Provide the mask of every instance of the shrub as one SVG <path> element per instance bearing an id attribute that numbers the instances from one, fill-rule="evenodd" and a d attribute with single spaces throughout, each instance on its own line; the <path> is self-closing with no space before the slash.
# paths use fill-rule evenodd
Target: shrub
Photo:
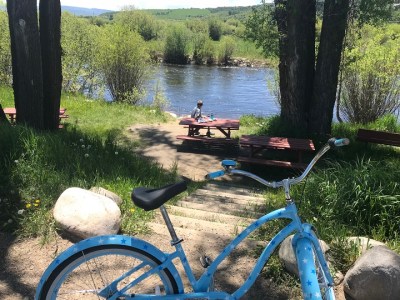
<path id="1" fill-rule="evenodd" d="M 214 41 L 218 41 L 221 39 L 222 35 L 222 22 L 219 20 L 215 18 L 211 18 L 209 21 L 209 32 L 210 38 Z"/>
<path id="2" fill-rule="evenodd" d="M 143 11 L 136 10 L 132 8 L 128 7 L 116 15 L 116 21 L 127 27 L 132 31 L 138 32 L 142 37 L 145 41 L 149 41 L 158 37 L 158 32 L 160 31 L 160 27 L 158 22 L 155 17 Z"/>
<path id="3" fill-rule="evenodd" d="M 219 54 L 219 62 L 224 64 L 227 65 L 235 49 L 235 42 L 233 38 L 229 37 L 224 37 L 222 41 L 221 42 Z"/>
<path id="4" fill-rule="evenodd" d="M 172 28 L 167 35 L 165 43 L 164 55 L 164 59 L 166 63 L 181 64 L 186 64 L 188 61 L 188 55 L 191 37 L 190 32 L 185 26 L 179 24 L 172 27 Z"/>
<path id="5" fill-rule="evenodd" d="M 361 32 L 361 38 L 357 39 L 351 43 L 351 48 L 346 51 L 348 64 L 345 66 L 342 92 L 343 102 L 340 108 L 343 115 L 349 121 L 363 124 L 374 121 L 379 118 L 387 114 L 393 113 L 400 108 L 400 55 L 398 50 L 400 43 L 400 26 L 396 24 L 380 28 L 365 26 Z"/>
<path id="6" fill-rule="evenodd" d="M 100 42 L 99 64 L 104 76 L 107 86 L 110 91 L 113 100 L 120 102 L 126 102 L 132 104 L 136 104 L 144 95 L 144 83 L 147 73 L 147 64 L 150 59 L 145 43 L 138 33 L 130 31 L 129 28 L 120 24 L 116 24 L 107 26 Z"/>
<path id="7" fill-rule="evenodd" d="M 99 28 L 95 25 L 91 25 L 88 20 L 75 17 L 68 13 L 63 13 L 62 17 L 61 28 L 62 33 L 61 38 L 61 42 L 63 51 L 62 56 L 62 62 L 63 80 L 62 87 L 65 92 L 80 93 L 85 92 L 90 95 L 94 94 L 102 84 L 96 59 L 98 52 L 98 46 L 97 42 L 99 33 L 98 32 Z"/>

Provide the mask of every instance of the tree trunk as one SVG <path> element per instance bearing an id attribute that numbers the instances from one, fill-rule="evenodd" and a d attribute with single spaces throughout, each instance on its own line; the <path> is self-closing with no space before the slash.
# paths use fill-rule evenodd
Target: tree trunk
<path id="1" fill-rule="evenodd" d="M 314 68 L 315 58 L 314 51 L 316 11 L 316 5 L 315 0 L 288 0 L 286 1 L 276 0 L 276 16 L 278 23 L 278 29 L 281 35 L 280 42 L 280 63 L 279 67 L 280 77 L 281 107 L 281 116 L 284 121 L 297 128 L 307 128 L 309 104 L 312 94 L 312 89 L 314 74 Z M 280 10 L 286 6 L 286 12 Z"/>
<path id="2" fill-rule="evenodd" d="M 44 129 L 58 129 L 62 79 L 61 58 L 61 36 L 60 32 L 61 12 L 61 7 L 60 0 L 40 0 L 40 36 L 42 59 L 43 81 L 43 101 L 44 123 Z"/>
<path id="3" fill-rule="evenodd" d="M 316 68 L 312 100 L 310 108 L 310 117 L 308 129 L 310 134 L 325 135 L 330 134 L 337 88 L 339 68 L 340 64 L 341 54 L 347 21 L 347 16 L 349 9 L 349 0 L 326 0 L 324 6 L 324 13 Z"/>
<path id="4" fill-rule="evenodd" d="M 13 80 L 14 97 L 17 114 L 17 123 L 24 123 L 34 128 L 43 129 L 43 103 L 42 74 L 41 53 L 38 26 L 36 0 L 12 0 L 7 2 L 7 8 L 9 19 L 9 23 L 12 54 Z"/>

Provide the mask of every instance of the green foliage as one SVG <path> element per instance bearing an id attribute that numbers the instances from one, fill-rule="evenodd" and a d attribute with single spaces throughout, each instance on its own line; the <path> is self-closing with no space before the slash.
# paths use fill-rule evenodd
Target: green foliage
<path id="1" fill-rule="evenodd" d="M 201 65 L 205 63 L 209 64 L 213 63 L 215 59 L 214 54 L 214 46 L 207 33 L 203 33 L 205 34 L 197 34 L 193 36 L 193 58 L 196 64 L 197 64 Z"/>
<path id="2" fill-rule="evenodd" d="M 165 43 L 164 54 L 164 58 L 165 62 L 169 63 L 180 64 L 186 64 L 188 60 L 188 54 L 190 45 L 191 37 L 191 32 L 183 24 L 177 24 L 171 28 L 167 35 Z"/>
<path id="3" fill-rule="evenodd" d="M 83 18 L 78 18 L 68 13 L 63 13 L 61 25 L 62 63 L 63 82 L 62 84 L 63 90 L 67 92 L 80 93 L 85 92 L 92 96 L 102 83 L 99 76 L 99 70 L 96 59 L 98 54 L 99 48 L 97 42 L 99 34 L 99 27 L 90 24 L 88 20 Z"/>
<path id="4" fill-rule="evenodd" d="M 219 19 L 213 18 L 212 18 L 208 20 L 209 32 L 210 38 L 214 41 L 218 41 L 221 39 L 222 35 L 222 23 Z"/>
<path id="5" fill-rule="evenodd" d="M 396 239 L 400 220 L 400 193 L 399 195 L 400 166 L 399 162 L 394 160 L 385 160 L 375 161 L 364 158 L 359 158 L 352 162 L 328 162 L 327 167 L 310 177 L 304 190 L 304 196 L 297 192 L 296 196 L 304 198 L 302 210 L 303 216 L 310 219 L 314 217 L 314 223 L 319 223 L 322 230 L 332 233 L 337 228 L 346 227 L 352 231 L 354 235 L 362 235 L 373 236 L 376 231 L 381 232 L 386 239 Z"/>
<path id="6" fill-rule="evenodd" d="M 165 96 L 161 87 L 160 86 L 158 80 L 157 83 L 155 87 L 154 98 L 153 96 L 152 106 L 156 109 L 159 114 L 161 114 L 166 110 L 169 105 L 169 101 L 168 100 Z"/>
<path id="7" fill-rule="evenodd" d="M 0 11 L 0 28 L 3 28 L 0 32 L 0 84 L 11 85 L 12 73 L 10 39 L 8 23 L 8 16 L 6 12 Z"/>
<path id="8" fill-rule="evenodd" d="M 159 33 L 161 29 L 158 21 L 151 15 L 143 11 L 136 10 L 134 9 L 128 8 L 117 14 L 115 21 L 120 23 L 128 27 L 131 31 L 135 31 L 139 33 L 145 41 L 148 41 L 157 38 Z"/>
<path id="9" fill-rule="evenodd" d="M 343 99 L 343 104 L 341 107 L 341 111 L 345 118 L 351 122 L 364 123 L 371 122 L 387 114 L 395 112 L 400 106 L 400 81 L 399 77 L 400 71 L 400 27 L 397 23 L 383 27 L 364 26 L 360 32 L 358 38 L 354 38 L 346 52 L 346 59 L 347 63 L 345 66 L 342 95 Z"/>
<path id="10" fill-rule="evenodd" d="M 221 41 L 221 42 L 219 50 L 219 62 L 223 64 L 227 65 L 232 56 L 232 55 L 234 52 L 236 43 L 234 39 L 231 37 L 224 37 Z"/>
<path id="11" fill-rule="evenodd" d="M 252 41 L 256 43 L 256 46 L 262 49 L 265 57 L 276 56 L 278 55 L 279 47 L 278 48 L 279 39 L 279 35 L 277 27 L 276 21 L 273 15 L 274 13 L 273 8 L 271 4 L 266 4 L 264 0 L 263 0 L 261 6 L 253 8 L 251 16 L 247 20 L 245 24 L 246 28 L 244 34 L 245 38 Z"/>
<path id="12" fill-rule="evenodd" d="M 142 38 L 138 33 L 130 31 L 131 30 L 127 27 L 118 23 L 113 25 L 107 25 L 100 39 L 100 49 L 98 57 L 98 62 L 112 97 L 114 101 L 136 104 L 144 95 L 143 85 L 147 74 L 147 65 L 150 59 L 145 43 Z"/>
<path id="13" fill-rule="evenodd" d="M 168 121 L 167 115 L 157 113 L 150 107 L 143 107 L 89 100 L 83 97 L 63 95 L 61 105 L 66 107 L 70 117 L 64 129 L 56 132 L 46 133 L 19 126 L 0 126 L 0 151 L 1 155 L 0 166 L 0 231 L 14 231 L 23 236 L 48 236 L 56 229 L 51 211 L 59 195 L 67 188 L 73 186 L 87 189 L 93 186 L 101 186 L 115 192 L 124 199 L 121 208 L 123 220 L 122 231 L 128 234 L 135 234 L 144 228 L 143 224 L 152 215 L 134 207 L 130 199 L 131 188 L 142 185 L 157 186 L 173 182 L 175 174 L 166 172 L 156 165 L 133 154 L 132 149 L 137 146 L 137 142 L 127 141 L 124 135 L 124 128 L 135 123 L 151 123 Z M 0 87 L 0 98 L 3 106 L 12 106 L 12 89 Z"/>
<path id="14" fill-rule="evenodd" d="M 188 19 L 190 20 L 186 20 L 185 23 L 186 27 L 194 33 L 199 34 L 209 34 L 209 30 L 207 21 L 200 19 Z"/>

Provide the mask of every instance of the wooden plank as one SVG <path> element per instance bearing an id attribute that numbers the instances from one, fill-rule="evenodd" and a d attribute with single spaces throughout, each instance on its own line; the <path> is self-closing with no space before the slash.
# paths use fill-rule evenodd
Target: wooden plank
<path id="1" fill-rule="evenodd" d="M 400 146 L 400 134 L 381 131 L 363 129 L 359 128 L 357 135 L 357 140 L 366 142 L 370 142 L 374 143 L 381 144 L 396 146 Z"/>
<path id="2" fill-rule="evenodd" d="M 182 140 L 193 141 L 199 141 L 209 143 L 231 144 L 237 144 L 239 140 L 235 139 L 219 138 L 203 136 L 193 136 L 183 135 L 179 135 L 175 138 Z"/>
<path id="3" fill-rule="evenodd" d="M 241 156 L 237 158 L 238 163 L 239 162 L 253 164 L 259 164 L 269 166 L 273 166 L 286 168 L 299 169 L 305 169 L 308 165 L 303 163 L 284 161 L 274 160 L 270 160 L 258 158 L 243 157 Z"/>
<path id="4" fill-rule="evenodd" d="M 277 137 L 261 136 L 249 135 L 244 135 L 240 137 L 240 145 L 247 147 L 262 147 L 274 149 L 285 149 L 305 151 L 314 151 L 315 149 L 314 145 L 312 141 L 313 140 L 305 139 Z"/>

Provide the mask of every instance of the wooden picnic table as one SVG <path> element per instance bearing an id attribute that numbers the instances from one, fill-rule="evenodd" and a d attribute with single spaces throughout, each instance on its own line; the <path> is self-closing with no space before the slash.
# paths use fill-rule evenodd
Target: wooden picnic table
<path id="1" fill-rule="evenodd" d="M 239 157 L 237 160 L 243 162 L 277 166 L 281 167 L 296 168 L 302 169 L 308 165 L 303 163 L 302 162 L 302 157 L 304 152 L 316 151 L 312 140 L 305 139 L 278 137 L 247 135 L 240 136 L 239 142 L 241 147 L 248 147 L 250 151 L 248 157 Z M 276 150 L 297 152 L 297 156 L 298 158 L 296 162 L 277 160 L 268 160 L 257 157 L 257 154 L 264 150 Z"/>
<path id="2" fill-rule="evenodd" d="M 198 129 L 207 129 L 207 133 L 205 135 L 207 138 L 212 139 L 211 133 L 211 129 L 216 129 L 220 131 L 223 135 L 225 140 L 231 140 L 231 131 L 238 130 L 240 125 L 239 120 L 231 119 L 216 119 L 212 120 L 208 118 L 203 118 L 200 122 L 193 118 L 183 118 L 178 124 L 188 128 L 187 136 L 183 136 L 181 135 L 177 137 L 178 139 L 195 140 L 204 140 L 204 137 L 200 136 L 196 138 L 195 133 Z"/>
<path id="3" fill-rule="evenodd" d="M 16 113 L 16 108 L 13 107 L 3 108 L 4 113 L 9 117 L 10 121 L 11 124 L 15 124 L 17 112 Z M 66 113 L 65 115 L 66 109 L 67 108 L 60 108 L 59 113 L 60 122 L 62 118 L 67 118 L 69 117 Z"/>

